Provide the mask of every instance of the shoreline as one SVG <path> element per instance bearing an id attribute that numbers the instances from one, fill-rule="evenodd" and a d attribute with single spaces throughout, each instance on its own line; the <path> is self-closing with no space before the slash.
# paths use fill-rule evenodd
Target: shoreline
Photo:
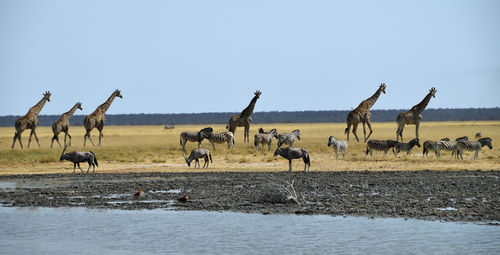
<path id="1" fill-rule="evenodd" d="M 0 202 L 2 206 L 23 207 L 82 207 L 100 209 L 122 209 L 129 210 L 166 208 L 176 210 L 222 211 L 267 214 L 293 214 L 347 216 L 412 218 L 416 219 L 479 223 L 500 221 L 500 171 L 427 171 L 380 171 L 308 172 L 188 172 L 164 173 L 154 172 L 132 173 L 100 173 L 85 175 L 61 174 L 0 175 Z M 189 196 L 188 201 L 184 203 L 176 200 L 183 196 Z M 141 188 L 144 192 L 138 197 L 133 195 Z M 288 197 L 295 194 L 296 200 Z"/>

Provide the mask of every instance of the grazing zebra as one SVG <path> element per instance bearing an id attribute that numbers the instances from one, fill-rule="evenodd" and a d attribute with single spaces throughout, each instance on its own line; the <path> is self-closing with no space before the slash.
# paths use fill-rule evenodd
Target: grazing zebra
<path id="1" fill-rule="evenodd" d="M 488 138 L 482 138 L 477 141 L 475 141 L 461 140 L 457 142 L 457 159 L 459 155 L 462 160 L 463 160 L 463 152 L 464 150 L 471 151 L 475 151 L 474 159 L 478 159 L 478 154 L 482 147 L 486 145 L 486 147 L 487 145 L 491 151 L 492 147 L 492 139 L 487 137 Z"/>
<path id="2" fill-rule="evenodd" d="M 212 145 L 214 151 L 216 150 L 215 148 L 215 144 L 213 143 L 220 143 L 218 144 L 227 143 L 228 147 L 228 149 L 232 146 L 233 149 L 234 147 L 234 136 L 232 132 L 228 131 L 227 132 L 219 133 L 211 133 L 213 132 L 208 133 L 208 137 L 207 138 L 210 142 Z"/>
<path id="3" fill-rule="evenodd" d="M 295 139 L 301 140 L 300 139 L 300 130 L 297 129 L 297 130 L 292 131 L 292 133 L 283 133 L 278 135 L 278 148 L 279 148 L 284 144 L 289 144 L 292 148 L 294 145 Z"/>
<path id="4" fill-rule="evenodd" d="M 382 151 L 384 151 L 384 157 L 387 153 L 387 152 L 389 149 L 394 147 L 397 142 L 398 141 L 390 140 L 369 140 L 367 143 L 366 155 L 368 155 L 369 152 L 371 157 L 372 155 L 373 150 Z"/>
<path id="5" fill-rule="evenodd" d="M 328 147 L 332 145 L 333 148 L 337 159 L 339 158 L 339 151 L 342 152 L 343 157 L 345 157 L 345 156 L 348 146 L 347 142 L 343 140 L 340 141 L 336 140 L 336 138 L 332 136 L 330 136 L 328 140 Z"/>
<path id="6" fill-rule="evenodd" d="M 443 138 L 439 141 L 425 141 L 423 144 L 423 156 L 427 156 L 429 152 L 430 151 L 434 151 L 437 159 L 440 156 L 438 155 L 439 149 L 439 142 L 444 141 L 450 141 L 450 139 L 448 138 Z"/>
<path id="7" fill-rule="evenodd" d="M 478 139 L 482 138 L 482 133 L 481 132 L 477 132 L 475 135 L 475 138 Z"/>
<path id="8" fill-rule="evenodd" d="M 201 131 L 195 132 L 185 131 L 180 134 L 180 144 L 182 147 L 182 149 L 185 153 L 185 145 L 187 141 L 194 142 L 198 142 L 198 148 L 199 148 L 203 139 L 208 138 L 209 134 L 213 132 L 213 130 L 210 126 L 206 128 L 199 130 Z"/>
<path id="9" fill-rule="evenodd" d="M 415 138 L 408 142 L 409 143 L 398 142 L 395 144 L 393 150 L 395 157 L 397 157 L 397 154 L 401 151 L 405 151 L 407 152 L 407 156 L 410 156 L 412 148 L 415 146 L 421 147 L 420 146 L 419 139 L 417 138 Z"/>
<path id="10" fill-rule="evenodd" d="M 457 148 L 457 143 L 460 141 L 467 141 L 468 139 L 467 135 L 456 139 L 454 140 L 456 141 L 439 141 L 437 142 L 438 146 L 437 149 L 436 154 L 439 159 L 440 155 L 440 152 L 444 150 L 445 151 L 451 151 L 452 153 L 451 157 L 455 156 L 455 155 Z M 456 156 L 458 159 L 458 154 Z"/>
<path id="11" fill-rule="evenodd" d="M 276 129 L 273 129 L 267 132 L 264 132 L 261 127 L 259 130 L 259 134 L 255 134 L 254 139 L 254 145 L 256 150 L 258 150 L 259 143 L 260 145 L 261 143 L 263 147 L 266 143 L 268 146 L 268 151 L 270 151 L 273 138 L 278 138 L 278 134 Z"/>
<path id="12" fill-rule="evenodd" d="M 292 170 L 292 159 L 302 158 L 304 162 L 304 171 L 305 173 L 307 168 L 310 172 L 310 160 L 308 151 L 304 148 L 300 148 L 288 147 L 286 148 L 279 148 L 275 151 L 274 156 L 275 158 L 278 154 L 279 155 L 289 160 L 289 172 L 293 171 Z"/>

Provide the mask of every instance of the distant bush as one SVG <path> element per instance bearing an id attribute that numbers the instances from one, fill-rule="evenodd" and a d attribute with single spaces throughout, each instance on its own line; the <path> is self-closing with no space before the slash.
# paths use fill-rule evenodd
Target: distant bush
<path id="1" fill-rule="evenodd" d="M 172 127 L 183 124 L 222 124 L 227 123 L 228 119 L 238 113 L 234 112 L 227 112 L 223 113 L 199 113 L 167 114 L 110 114 L 106 115 L 106 125 L 167 125 Z M 252 117 L 253 124 L 264 123 L 314 123 L 345 122 L 349 111 L 345 110 L 339 111 L 283 111 L 255 112 Z M 469 108 L 465 109 L 427 109 L 422 114 L 425 121 L 458 121 L 491 120 L 500 120 L 500 108 Z M 391 122 L 395 121 L 398 114 L 407 110 L 371 110 L 371 122 Z M 39 115 L 38 117 L 40 126 L 51 126 L 54 121 L 58 119 L 61 115 Z M 21 116 L 0 116 L 0 126 L 14 126 L 15 121 Z M 72 126 L 82 126 L 85 115 L 74 115 L 71 120 Z"/>

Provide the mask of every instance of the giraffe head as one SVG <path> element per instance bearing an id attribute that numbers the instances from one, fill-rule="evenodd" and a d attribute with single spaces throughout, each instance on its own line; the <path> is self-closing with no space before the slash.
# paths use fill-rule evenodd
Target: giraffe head
<path id="1" fill-rule="evenodd" d="M 254 93 L 257 98 L 259 98 L 262 93 L 258 90 L 255 92 Z"/>
<path id="2" fill-rule="evenodd" d="M 431 93 L 432 97 L 435 97 L 435 94 L 437 91 L 435 87 L 432 87 L 430 90 L 430 95 Z"/>
<path id="3" fill-rule="evenodd" d="M 50 98 L 51 94 L 49 91 L 46 91 L 43 95 L 45 99 L 49 102 L 50 102 Z"/>
<path id="4" fill-rule="evenodd" d="M 386 86 L 385 83 L 381 83 L 381 86 L 380 84 L 379 88 L 384 94 L 386 93 L 385 90 Z"/>
<path id="5" fill-rule="evenodd" d="M 82 105 L 81 102 L 77 102 L 76 105 L 77 109 L 82 110 L 83 110 L 81 106 Z"/>
<path id="6" fill-rule="evenodd" d="M 117 89 L 114 91 L 115 98 L 116 97 L 123 98 L 121 94 L 121 91 Z"/>

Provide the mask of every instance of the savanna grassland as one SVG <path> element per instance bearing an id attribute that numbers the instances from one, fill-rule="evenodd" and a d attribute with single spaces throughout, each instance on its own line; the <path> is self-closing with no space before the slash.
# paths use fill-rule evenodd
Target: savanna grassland
<path id="1" fill-rule="evenodd" d="M 333 149 L 327 146 L 328 137 L 332 135 L 339 139 L 346 139 L 344 132 L 345 123 L 284 124 L 256 124 L 251 126 L 250 135 L 250 144 L 243 144 L 243 128 L 237 128 L 235 136 L 236 147 L 228 150 L 226 144 L 216 144 L 217 151 L 213 151 L 209 142 L 204 139 L 202 146 L 211 150 L 214 162 L 208 169 L 198 169 L 188 168 L 184 160 L 179 142 L 179 134 L 183 131 L 197 131 L 206 126 L 214 127 L 214 132 L 225 132 L 225 125 L 185 125 L 177 126 L 173 129 L 165 129 L 161 126 L 106 126 L 104 130 L 103 147 L 88 146 L 84 148 L 83 143 L 84 128 L 80 126 L 70 127 L 70 133 L 73 137 L 71 150 L 92 150 L 96 155 L 100 165 L 95 172 L 149 172 L 154 171 L 167 172 L 206 171 L 283 171 L 288 169 L 288 163 L 282 157 L 272 157 L 276 146 L 275 139 L 270 153 L 265 147 L 256 151 L 253 145 L 253 136 L 260 126 L 267 131 L 275 127 L 279 133 L 300 129 L 301 133 L 301 140 L 295 143 L 295 147 L 306 147 L 310 153 L 311 161 L 311 171 L 406 170 L 500 170 L 500 150 L 496 144 L 500 139 L 500 121 L 476 121 L 474 122 L 422 122 L 420 129 L 421 145 L 426 140 L 437 140 L 444 137 L 452 139 L 466 135 L 472 140 L 477 132 L 482 132 L 483 136 L 493 138 L 493 150 L 483 147 L 479 155 L 479 160 L 472 160 L 473 152 L 464 152 L 464 161 L 452 159 L 450 152 L 442 152 L 441 159 L 436 159 L 432 151 L 428 157 L 422 157 L 422 148 L 414 148 L 410 157 L 401 152 L 396 159 L 391 151 L 384 157 L 383 152 L 374 152 L 373 158 L 365 157 L 366 143 L 357 143 L 351 133 L 347 158 L 335 159 Z M 72 172 L 72 163 L 66 161 L 62 163 L 57 162 L 63 150 L 55 143 L 54 148 L 50 149 L 50 140 L 53 134 L 50 127 L 38 127 L 37 131 L 41 148 L 37 146 L 33 137 L 31 148 L 27 149 L 29 130 L 23 133 L 23 144 L 25 148 L 21 150 L 18 143 L 11 149 L 14 127 L 1 127 L 0 132 L 0 174 L 65 173 Z M 372 123 L 374 131 L 370 139 L 395 139 L 396 123 Z M 405 142 L 415 136 L 415 126 L 407 126 L 404 131 Z M 294 171 L 303 171 L 303 161 L 298 159 L 293 164 Z M 196 148 L 197 144 L 188 142 L 186 148 L 189 154 L 191 149 Z M 97 130 L 92 130 L 92 139 L 96 144 L 98 140 Z M 358 135 L 362 140 L 363 132 L 361 124 L 358 128 Z M 62 144 L 65 135 L 60 133 L 59 138 Z M 86 170 L 87 164 L 83 163 L 82 168 Z"/>

